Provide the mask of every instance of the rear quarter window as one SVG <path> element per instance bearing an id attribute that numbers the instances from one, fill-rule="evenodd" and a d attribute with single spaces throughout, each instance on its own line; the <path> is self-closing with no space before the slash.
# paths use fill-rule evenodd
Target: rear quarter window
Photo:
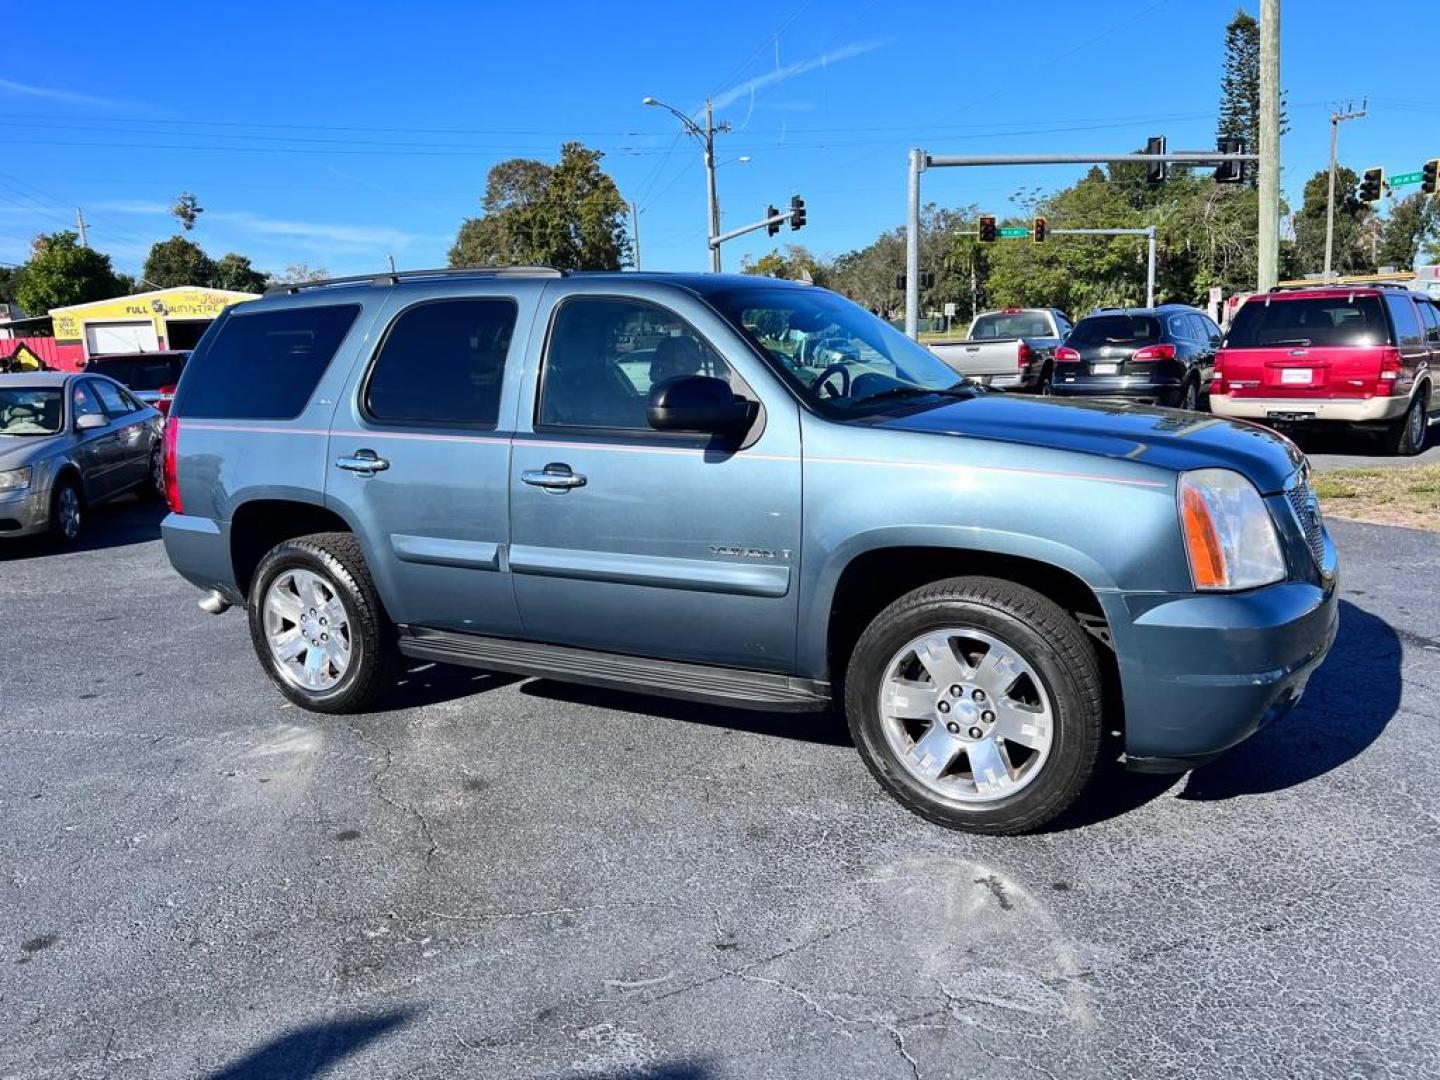
<path id="1" fill-rule="evenodd" d="M 188 362 L 172 411 L 177 417 L 245 419 L 293 419 L 300 414 L 360 310 L 360 305 L 313 306 L 231 315 L 204 340 Z"/>
<path id="2" fill-rule="evenodd" d="M 1375 346 L 1389 343 L 1389 331 L 1380 299 L 1373 294 L 1364 296 L 1303 297 L 1266 300 L 1263 295 L 1252 298 L 1242 305 L 1236 314 L 1224 343 L 1226 348 L 1238 349 L 1249 348 Z"/>

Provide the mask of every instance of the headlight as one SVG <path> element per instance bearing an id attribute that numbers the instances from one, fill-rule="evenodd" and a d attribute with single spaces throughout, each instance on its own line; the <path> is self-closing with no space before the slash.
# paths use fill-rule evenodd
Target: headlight
<path id="1" fill-rule="evenodd" d="M 18 469 L 0 472 L 0 492 L 24 489 L 30 485 L 33 471 L 32 466 Z"/>
<path id="2" fill-rule="evenodd" d="M 1258 491 L 1246 478 L 1233 471 L 1215 468 L 1182 473 L 1179 484 L 1179 505 L 1182 529 L 1194 586 L 1201 590 L 1241 590 L 1277 582 L 1285 578 L 1285 565 L 1274 523 Z"/>

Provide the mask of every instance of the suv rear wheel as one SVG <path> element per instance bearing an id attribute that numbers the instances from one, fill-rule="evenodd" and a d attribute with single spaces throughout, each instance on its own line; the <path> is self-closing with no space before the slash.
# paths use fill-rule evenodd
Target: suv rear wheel
<path id="1" fill-rule="evenodd" d="M 1412 456 L 1421 452 L 1424 448 L 1428 433 L 1428 409 L 1429 389 L 1426 385 L 1415 394 L 1405 415 L 1393 422 L 1386 432 L 1386 447 L 1391 454 L 1399 456 Z"/>
<path id="2" fill-rule="evenodd" d="M 308 710 L 327 713 L 349 713 L 365 710 L 389 687 L 396 653 L 392 627 L 384 613 L 357 541 L 348 533 L 318 533 L 286 541 L 273 548 L 262 560 L 253 577 L 247 607 L 252 641 L 262 665 L 285 697 Z"/>
<path id="3" fill-rule="evenodd" d="M 872 774 L 903 805 L 923 817 L 952 829 L 1010 835 L 1034 830 L 1076 802 L 1094 774 L 1101 741 L 1103 707 L 1100 672 L 1092 644 L 1073 618 L 1047 598 L 1014 583 L 985 577 L 961 577 L 937 582 L 902 596 L 877 616 L 861 637 L 851 658 L 845 693 L 847 718 L 855 743 Z"/>

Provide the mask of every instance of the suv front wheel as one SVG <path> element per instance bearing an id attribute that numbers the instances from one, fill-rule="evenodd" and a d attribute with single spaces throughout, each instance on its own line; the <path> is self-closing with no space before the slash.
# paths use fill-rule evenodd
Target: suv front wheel
<path id="1" fill-rule="evenodd" d="M 881 612 L 864 632 L 852 655 L 845 686 L 846 711 L 852 736 L 873 776 L 901 803 L 919 815 L 952 829 L 1010 835 L 1035 830 L 1077 801 L 1095 770 L 1101 740 L 1103 708 L 1100 671 L 1092 645 L 1076 621 L 1050 600 L 1013 582 L 981 577 L 963 577 L 936 582 L 905 595 Z"/>
<path id="2" fill-rule="evenodd" d="M 356 539 L 348 533 L 320 533 L 285 541 L 265 555 L 254 575 L 247 605 L 251 637 L 260 662 L 282 693 L 293 702 L 309 710 L 327 713 L 350 713 L 365 710 L 389 687 L 396 653 L 391 626 L 380 605 L 371 577 Z"/>

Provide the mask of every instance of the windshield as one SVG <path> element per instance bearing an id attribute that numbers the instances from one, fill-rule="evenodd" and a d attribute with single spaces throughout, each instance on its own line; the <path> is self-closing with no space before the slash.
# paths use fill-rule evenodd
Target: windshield
<path id="1" fill-rule="evenodd" d="M 970 334 L 971 340 L 984 340 L 1022 337 L 1039 338 L 1052 336 L 1046 316 L 1039 312 L 1022 312 L 985 313 L 976 319 Z"/>
<path id="2" fill-rule="evenodd" d="M 955 394 L 976 393 L 936 356 L 861 307 L 828 291 L 810 288 L 769 288 L 761 286 L 723 290 L 707 297 L 725 319 L 759 348 L 781 375 L 817 410 L 835 417 L 864 415 L 892 404 L 929 398 L 937 402 Z"/>
<path id="3" fill-rule="evenodd" d="M 1149 316 L 1108 315 L 1089 317 L 1081 320 L 1070 334 L 1067 344 L 1073 346 L 1138 344 L 1157 340 L 1161 335 L 1159 321 Z"/>
<path id="4" fill-rule="evenodd" d="M 1379 297 L 1372 294 L 1363 296 L 1344 295 L 1266 301 L 1264 297 L 1248 300 L 1236 314 L 1225 343 L 1226 348 L 1241 348 L 1385 345 L 1389 340 L 1389 332 Z"/>
<path id="5" fill-rule="evenodd" d="M 20 436 L 27 435 L 50 435 L 59 433 L 63 415 L 61 389 L 57 387 L 12 387 L 0 387 L 0 435 Z"/>

